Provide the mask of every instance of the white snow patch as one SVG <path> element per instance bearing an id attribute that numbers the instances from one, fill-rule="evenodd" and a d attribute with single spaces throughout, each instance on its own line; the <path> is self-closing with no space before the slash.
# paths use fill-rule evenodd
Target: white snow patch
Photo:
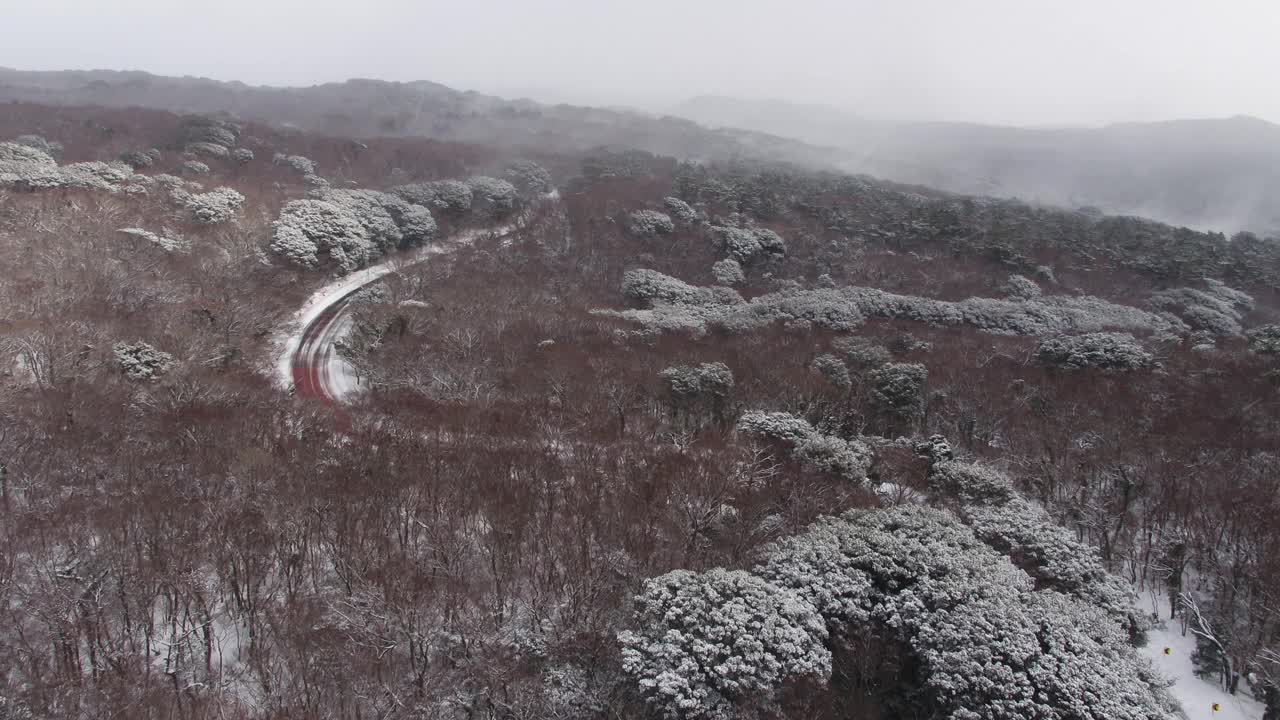
<path id="1" fill-rule="evenodd" d="M 1179 619 L 1164 619 L 1159 625 L 1148 632 L 1148 643 L 1137 651 L 1143 656 L 1148 658 L 1159 673 L 1174 682 L 1168 691 L 1181 705 L 1187 717 L 1193 720 L 1262 720 L 1265 706 L 1253 698 L 1243 680 L 1237 695 L 1230 695 L 1216 683 L 1197 676 L 1191 658 L 1196 646 L 1195 637 L 1189 629 L 1184 633 Z M 1157 593 L 1153 598 L 1152 590 L 1139 593 L 1155 606 L 1168 610 L 1167 598 Z M 1213 712 L 1214 703 L 1219 704 L 1219 711 Z"/>

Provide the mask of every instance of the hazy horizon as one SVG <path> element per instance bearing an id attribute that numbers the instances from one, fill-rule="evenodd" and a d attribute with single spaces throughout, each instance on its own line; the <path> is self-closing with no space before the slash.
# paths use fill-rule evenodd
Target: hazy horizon
<path id="1" fill-rule="evenodd" d="M 29 70 L 98 69 L 142 70 L 160 75 L 188 75 L 260 85 L 311 85 L 360 77 L 399 81 L 428 80 L 467 90 L 553 102 L 629 106 L 659 112 L 687 98 L 708 95 L 828 105 L 873 118 L 957 121 L 1012 125 L 1057 126 L 1249 115 L 1280 122 L 1280 95 L 1268 91 L 1270 70 L 1280 66 L 1280 46 L 1271 30 L 1280 25 L 1280 5 L 1250 0 L 1217 5 L 1136 0 L 1119 7 L 1096 0 L 1062 6 L 988 0 L 977 9 L 937 0 L 910 0 L 887 7 L 870 1 L 784 3 L 777 0 L 705 0 L 695 5 L 662 0 L 636 5 L 559 0 L 470 4 L 389 0 L 323 7 L 299 0 L 228 0 L 195 8 L 158 0 L 128 0 L 107 4 L 77 0 L 50 0 L 8 9 L 0 35 L 0 65 Z"/>

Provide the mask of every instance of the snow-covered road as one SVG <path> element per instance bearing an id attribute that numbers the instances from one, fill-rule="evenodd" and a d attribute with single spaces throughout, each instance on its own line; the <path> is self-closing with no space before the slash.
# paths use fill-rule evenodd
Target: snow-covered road
<path id="1" fill-rule="evenodd" d="M 348 364 L 338 353 L 336 346 L 351 330 L 350 300 L 357 291 L 391 274 L 470 244 L 482 237 L 505 237 L 524 226 L 533 215 L 534 207 L 525 211 L 512 222 L 498 227 L 473 229 L 461 232 L 441 241 L 389 257 L 382 262 L 334 280 L 317 290 L 287 324 L 276 333 L 272 345 L 276 357 L 275 368 L 276 381 L 283 388 L 331 402 L 342 402 L 359 391 L 358 380 Z M 560 195 L 555 190 L 544 197 L 539 203 L 556 201 Z"/>

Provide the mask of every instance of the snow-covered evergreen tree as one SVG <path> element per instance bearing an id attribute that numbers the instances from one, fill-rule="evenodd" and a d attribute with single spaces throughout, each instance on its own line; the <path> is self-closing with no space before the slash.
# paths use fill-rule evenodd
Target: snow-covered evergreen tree
<path id="1" fill-rule="evenodd" d="M 1071 369 L 1092 368 L 1134 370 L 1149 367 L 1154 363 L 1154 356 L 1145 350 L 1134 336 L 1126 333 L 1091 333 L 1082 335 L 1045 338 L 1038 343 L 1035 353 L 1036 360 L 1044 364 Z"/>
<path id="2" fill-rule="evenodd" d="M 519 194 L 514 185 L 507 181 L 485 176 L 475 176 L 467 179 L 467 184 L 472 192 L 472 199 L 471 210 L 480 218 L 501 218 L 513 212 L 517 208 L 519 201 Z"/>
<path id="3" fill-rule="evenodd" d="M 456 180 L 444 180 L 431 182 L 402 185 L 392 188 L 391 192 L 410 203 L 424 206 L 434 210 L 455 215 L 465 214 L 471 210 L 473 199 L 472 189 L 467 183 Z"/>
<path id="4" fill-rule="evenodd" d="M 712 267 L 712 274 L 718 284 L 729 287 L 739 284 L 745 281 L 745 276 L 742 268 L 739 262 L 731 258 L 728 258 L 715 262 Z"/>
<path id="5" fill-rule="evenodd" d="M 1264 354 L 1280 354 L 1280 324 L 1268 324 L 1253 329 L 1247 335 L 1249 347 L 1253 352 Z"/>
<path id="6" fill-rule="evenodd" d="M 369 190 L 317 190 L 318 198 L 290 201 L 273 227 L 272 251 L 290 261 L 308 267 L 318 267 L 325 257 L 333 261 L 339 271 L 345 273 L 364 267 L 378 257 L 397 248 L 417 246 L 434 238 L 438 228 L 427 207 L 412 204 L 392 194 Z"/>
<path id="7" fill-rule="evenodd" d="M 740 716 L 738 708 L 748 703 L 767 703 L 785 681 L 805 676 L 825 681 L 831 670 L 831 655 L 825 645 L 827 627 L 813 606 L 793 593 L 746 572 L 715 569 L 700 574 L 677 570 L 647 581 L 635 601 L 635 630 L 620 634 L 624 671 L 635 678 L 643 694 L 663 716 L 672 720 L 729 720 Z"/>
<path id="8" fill-rule="evenodd" d="M 698 212 L 691 206 L 680 198 L 674 197 L 666 197 L 663 201 L 664 205 L 671 217 L 681 224 L 689 225 L 697 222 L 699 218 Z"/>
<path id="9" fill-rule="evenodd" d="M 513 185 L 523 195 L 527 197 L 542 195 L 550 192 L 555 188 L 550 172 L 545 168 L 538 164 L 528 160 L 518 160 L 509 165 L 504 171 L 504 178 Z"/>
<path id="10" fill-rule="evenodd" d="M 909 428 L 924 411 L 925 398 L 924 393 L 928 372 L 924 365 L 905 363 L 891 363 L 871 372 L 872 392 L 872 402 L 876 411 L 894 427 Z"/>
<path id="11" fill-rule="evenodd" d="M 172 365 L 173 357 L 168 353 L 159 350 L 147 343 L 141 342 L 131 343 L 119 342 L 114 345 L 113 352 L 122 371 L 128 378 L 136 380 L 150 380 L 157 379 Z"/>
<path id="12" fill-rule="evenodd" d="M 184 174 L 191 175 L 205 175 L 211 172 L 210 167 L 205 163 L 195 160 L 188 160 L 182 163 L 181 169 Z"/>
<path id="13" fill-rule="evenodd" d="M 1006 294 L 1012 298 L 1028 300 L 1041 297 L 1043 293 L 1039 285 L 1033 281 L 1024 276 L 1015 274 L 1010 276 L 1005 286 Z"/>
<path id="14" fill-rule="evenodd" d="M 672 233 L 675 229 L 674 224 L 669 216 L 654 210 L 642 209 L 631 212 L 627 219 L 627 231 L 634 236 L 647 237 Z"/>
<path id="15" fill-rule="evenodd" d="M 245 200 L 244 196 L 236 190 L 223 187 L 201 194 L 173 193 L 174 198 L 180 201 L 184 207 L 190 210 L 195 221 L 202 224 L 217 224 L 226 222 L 234 218 Z"/>
<path id="16" fill-rule="evenodd" d="M 288 167 L 299 175 L 310 176 L 316 174 L 316 164 L 308 158 L 298 155 L 288 155 L 281 153 L 276 153 L 273 157 L 273 163 L 281 166 Z"/>
<path id="17" fill-rule="evenodd" d="M 826 472 L 856 482 L 865 482 L 873 457 L 871 448 L 860 440 L 850 440 L 822 433 L 805 420 L 785 412 L 772 412 L 750 411 L 742 415 L 737 424 L 738 431 L 762 436 L 781 443 L 795 460 L 822 472 Z"/>
<path id="18" fill-rule="evenodd" d="M 841 359 L 833 354 L 825 353 L 813 359 L 812 368 L 835 387 L 846 392 L 852 388 L 853 382 L 849 369 Z"/>

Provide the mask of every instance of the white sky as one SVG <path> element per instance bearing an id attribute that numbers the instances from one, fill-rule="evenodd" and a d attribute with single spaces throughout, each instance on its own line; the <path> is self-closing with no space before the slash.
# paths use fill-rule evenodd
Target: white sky
<path id="1" fill-rule="evenodd" d="M 1030 124 L 1077 124 L 1250 114 L 1280 122 L 1280 0 L 543 0 L 35 0 L 0 0 L 0 65 L 28 69 L 106 68 L 195 75 L 260 84 L 304 85 L 353 77 L 438 81 L 455 87 L 553 101 L 662 107 L 698 93 L 821 102 L 876 116 Z"/>

